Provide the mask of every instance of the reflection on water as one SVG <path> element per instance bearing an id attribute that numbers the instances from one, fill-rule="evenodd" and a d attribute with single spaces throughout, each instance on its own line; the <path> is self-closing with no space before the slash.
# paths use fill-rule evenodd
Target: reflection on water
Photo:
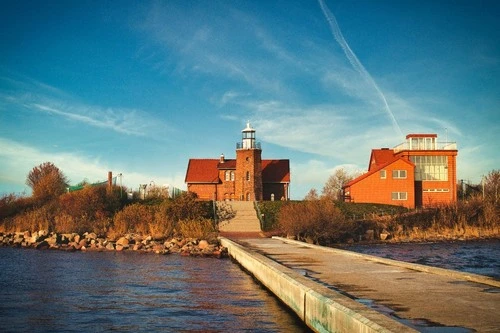
<path id="1" fill-rule="evenodd" d="M 300 332 L 307 331 L 306 327 L 267 291 L 236 265 L 229 260 L 181 257 L 176 255 L 165 256 L 134 253 L 70 253 L 55 251 L 41 251 L 0 248 L 0 317 L 3 332 L 85 331 L 90 332 L 111 331 L 220 332 L 248 331 L 269 332 Z"/>
<path id="2" fill-rule="evenodd" d="M 345 249 L 361 253 L 369 254 L 381 257 L 397 260 L 433 266 L 478 274 L 489 276 L 500 279 L 500 240 L 492 240 L 488 241 L 472 241 L 468 242 L 462 241 L 456 242 L 434 243 L 409 243 L 393 244 L 387 243 L 383 244 L 355 245 L 345 247 Z"/>

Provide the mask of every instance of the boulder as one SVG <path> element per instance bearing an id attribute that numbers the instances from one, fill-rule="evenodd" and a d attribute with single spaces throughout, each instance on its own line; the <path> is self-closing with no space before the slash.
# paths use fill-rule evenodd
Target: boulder
<path id="1" fill-rule="evenodd" d="M 204 240 L 200 240 L 198 244 L 198 248 L 202 250 L 203 250 L 209 247 L 209 245 L 208 241 Z"/>
<path id="2" fill-rule="evenodd" d="M 39 250 L 46 249 L 47 249 L 51 246 L 50 245 L 47 241 L 44 241 L 46 240 L 42 241 L 37 244 L 36 244 L 35 248 Z"/>
<path id="3" fill-rule="evenodd" d="M 124 237 L 122 237 L 117 240 L 119 241 L 116 241 L 116 245 L 125 246 L 127 246 L 128 248 L 129 242 L 128 238 Z"/>

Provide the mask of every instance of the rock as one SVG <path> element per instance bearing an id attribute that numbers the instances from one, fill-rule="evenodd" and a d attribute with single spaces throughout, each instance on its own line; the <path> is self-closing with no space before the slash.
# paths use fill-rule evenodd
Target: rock
<path id="1" fill-rule="evenodd" d="M 88 233 L 86 236 L 86 238 L 90 240 L 94 240 L 97 239 L 97 235 L 96 234 L 92 232 L 93 233 Z"/>
<path id="2" fill-rule="evenodd" d="M 73 240 L 75 243 L 79 243 L 81 238 L 82 237 L 78 234 L 76 234 L 73 239 Z"/>
<path id="3" fill-rule="evenodd" d="M 115 250 L 115 246 L 112 244 L 114 243 L 108 242 L 105 247 L 107 250 Z"/>
<path id="4" fill-rule="evenodd" d="M 125 246 L 129 247 L 128 246 L 129 244 L 129 240 L 125 237 L 122 237 L 117 240 L 119 241 L 116 241 L 116 245 Z"/>
<path id="5" fill-rule="evenodd" d="M 51 246 L 50 245 L 47 241 L 44 241 L 46 240 L 42 241 L 37 244 L 36 244 L 35 248 L 39 250 L 46 249 L 47 249 Z"/>
<path id="6" fill-rule="evenodd" d="M 198 244 L 198 248 L 202 250 L 203 250 L 209 247 L 209 245 L 208 241 L 204 240 L 200 240 Z"/>
<path id="7" fill-rule="evenodd" d="M 388 233 L 381 233 L 380 235 L 380 239 L 382 240 L 386 240 L 389 235 Z"/>

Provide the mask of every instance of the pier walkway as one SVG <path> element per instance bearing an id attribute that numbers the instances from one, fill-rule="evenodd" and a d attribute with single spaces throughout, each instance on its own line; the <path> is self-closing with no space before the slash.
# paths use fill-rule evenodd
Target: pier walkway
<path id="1" fill-rule="evenodd" d="M 435 332 L 500 332 L 500 281 L 488 277 L 380 258 L 347 251 L 322 247 L 280 238 L 254 238 L 229 240 L 222 238 L 223 245 L 228 247 L 230 255 L 296 312 L 314 331 L 375 332 L 412 332 L 416 331 Z"/>

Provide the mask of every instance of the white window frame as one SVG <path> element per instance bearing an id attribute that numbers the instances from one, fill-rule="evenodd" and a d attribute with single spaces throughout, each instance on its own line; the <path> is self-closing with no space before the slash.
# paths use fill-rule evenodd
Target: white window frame
<path id="1" fill-rule="evenodd" d="M 393 169 L 392 174 L 393 179 L 406 179 L 407 177 L 407 170 L 394 170 Z"/>
<path id="2" fill-rule="evenodd" d="M 408 200 L 408 193 L 406 192 L 392 192 L 391 195 L 391 199 L 394 200 L 400 201 L 404 201 Z"/>

